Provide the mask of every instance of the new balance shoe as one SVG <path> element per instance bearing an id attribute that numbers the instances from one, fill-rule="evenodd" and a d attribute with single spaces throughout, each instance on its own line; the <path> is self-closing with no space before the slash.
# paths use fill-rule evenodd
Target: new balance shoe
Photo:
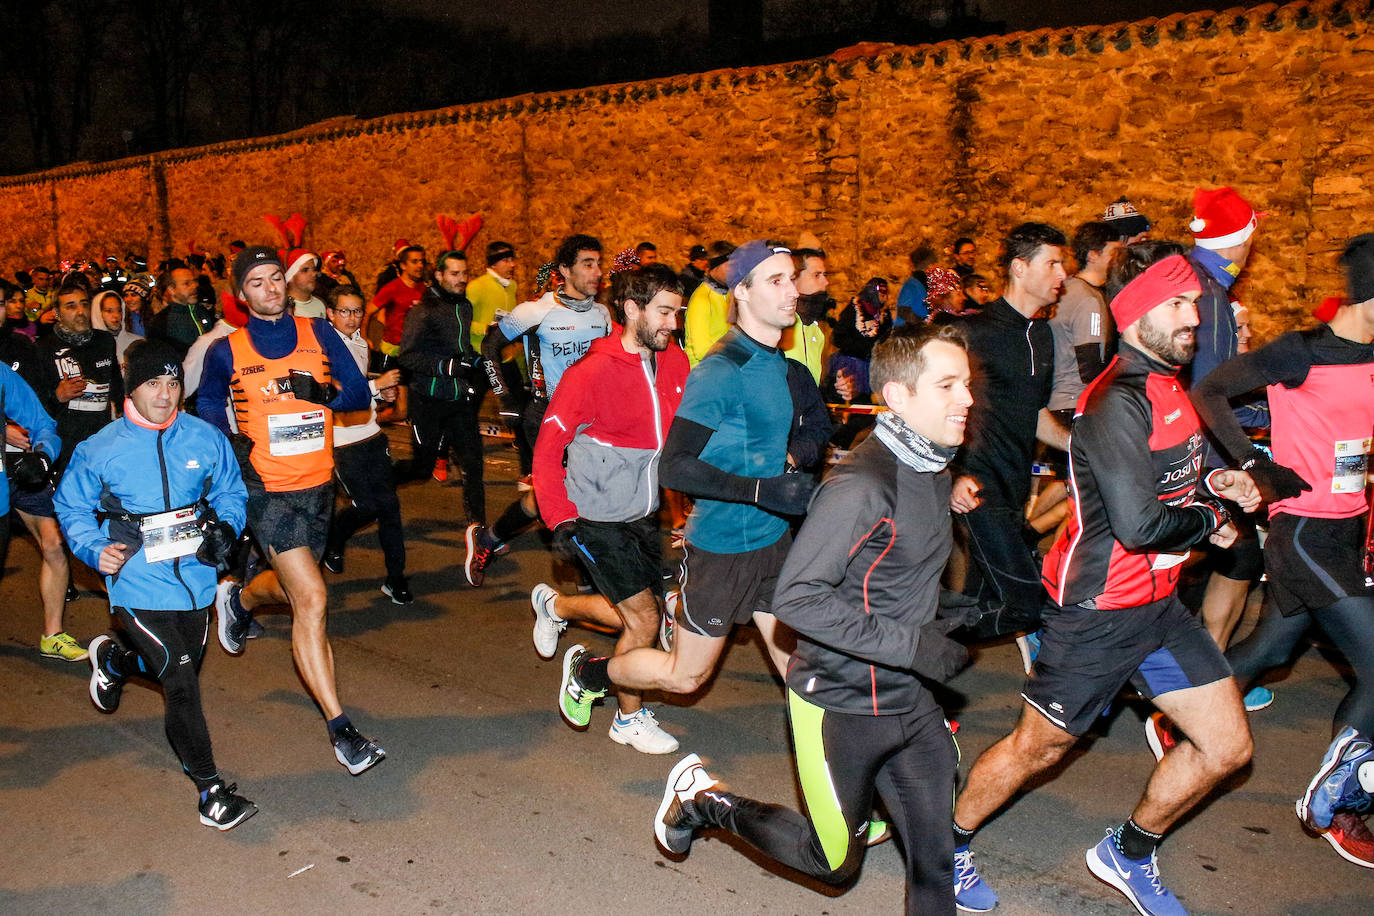
<path id="1" fill-rule="evenodd" d="M 1355 807 L 1361 809 L 1369 805 L 1369 793 L 1361 784 L 1362 775 L 1374 789 L 1374 745 L 1352 727 L 1348 726 L 1337 735 L 1328 748 L 1321 765 L 1297 805 L 1298 817 L 1310 828 L 1317 831 L 1325 831 L 1331 826 L 1333 815 L 1343 808 Z"/>
<path id="2" fill-rule="evenodd" d="M 1160 882 L 1156 852 L 1147 859 L 1135 860 L 1126 858 L 1117 848 L 1113 830 L 1108 829 L 1106 837 L 1094 847 L 1088 850 L 1085 857 L 1088 868 L 1095 877 L 1120 891 L 1145 916 L 1188 916 L 1180 901 Z"/>
<path id="3" fill-rule="evenodd" d="M 333 741 L 333 745 L 337 759 L 352 775 L 356 776 L 372 767 L 386 757 L 386 751 L 377 743 L 362 736 L 352 724 L 348 724 L 338 730 Z"/>
<path id="4" fill-rule="evenodd" d="M 102 634 L 90 643 L 88 655 L 92 670 L 89 686 L 89 692 L 94 705 L 103 712 L 112 713 L 118 708 L 125 680 L 110 673 L 106 663 L 116 646 L 115 642 L 110 636 Z"/>
<path id="5" fill-rule="evenodd" d="M 1271 705 L 1274 700 L 1274 694 L 1269 688 L 1262 686 L 1256 686 L 1245 694 L 1243 700 L 1244 707 L 1247 712 L 1259 711 Z"/>
<path id="6" fill-rule="evenodd" d="M 665 593 L 664 612 L 660 621 L 659 634 L 659 645 L 663 652 L 671 652 L 675 633 L 675 624 L 676 612 L 681 600 L 681 591 L 676 588 Z"/>
<path id="7" fill-rule="evenodd" d="M 322 560 L 322 564 L 327 571 L 336 574 L 342 574 L 345 568 L 343 551 L 338 550 L 326 550 Z"/>
<path id="8" fill-rule="evenodd" d="M 577 678 L 576 671 L 582 660 L 589 654 L 585 647 L 579 644 L 569 648 L 564 656 L 558 702 L 560 712 L 564 719 L 575 727 L 584 728 L 589 724 L 591 707 L 595 700 L 605 696 L 605 691 L 594 691 L 584 686 Z"/>
<path id="9" fill-rule="evenodd" d="M 1359 866 L 1374 869 L 1374 838 L 1364 820 L 1359 815 L 1352 812 L 1340 812 L 1333 815 L 1330 829 L 1321 835 L 1341 857 Z"/>
<path id="10" fill-rule="evenodd" d="M 481 524 L 473 523 L 468 526 L 465 533 L 466 556 L 464 566 L 465 578 L 470 586 L 479 587 L 484 583 L 485 569 L 491 558 L 493 551 L 486 544 L 487 528 Z"/>
<path id="11" fill-rule="evenodd" d="M 40 641 L 40 654 L 46 657 L 71 662 L 79 662 L 88 659 L 88 651 L 66 632 L 60 632 L 51 636 L 43 636 Z"/>
<path id="12" fill-rule="evenodd" d="M 647 707 L 627 716 L 618 711 L 614 717 L 608 736 L 616 743 L 630 747 L 644 754 L 657 755 L 675 752 L 679 747 L 678 740 L 662 728 L 658 723 L 653 713 Z"/>
<path id="13" fill-rule="evenodd" d="M 413 603 L 414 598 L 408 587 L 408 581 L 403 577 L 392 577 L 387 579 L 380 588 L 381 592 L 389 598 L 393 604 L 403 606 Z"/>
<path id="14" fill-rule="evenodd" d="M 567 622 L 558 617 L 554 611 L 554 603 L 558 596 L 557 591 L 547 584 L 540 583 L 532 590 L 530 599 L 535 618 L 532 633 L 532 640 L 537 652 L 542 658 L 551 659 L 556 652 L 559 637 L 567 627 Z"/>
<path id="15" fill-rule="evenodd" d="M 955 850 L 954 859 L 954 885 L 956 907 L 962 911 L 978 913 L 989 912 L 998 905 L 999 897 L 978 875 L 971 850 L 966 846 Z"/>
<path id="16" fill-rule="evenodd" d="M 695 831 L 708 824 L 696 809 L 696 798 L 699 793 L 713 788 L 717 783 L 706 771 L 698 754 L 690 754 L 679 761 L 670 772 L 666 782 L 662 799 L 657 811 L 654 826 L 655 837 L 662 848 L 669 852 L 680 855 L 689 851 Z"/>
<path id="17" fill-rule="evenodd" d="M 1181 741 L 1182 737 L 1170 720 L 1163 713 L 1155 712 L 1148 717 L 1145 723 L 1145 733 L 1148 745 L 1157 762 L 1161 760 L 1165 753 Z"/>
<path id="18" fill-rule="evenodd" d="M 227 786 L 222 782 L 216 782 L 207 792 L 204 799 L 199 802 L 200 823 L 223 831 L 227 831 L 258 812 L 258 808 L 252 802 L 236 793 L 238 785 L 232 784 Z"/>
<path id="19" fill-rule="evenodd" d="M 217 628 L 220 642 L 225 651 L 233 656 L 243 653 L 252 616 L 250 612 L 236 610 L 236 598 L 242 587 L 232 579 L 225 579 L 218 584 L 216 591 Z"/>

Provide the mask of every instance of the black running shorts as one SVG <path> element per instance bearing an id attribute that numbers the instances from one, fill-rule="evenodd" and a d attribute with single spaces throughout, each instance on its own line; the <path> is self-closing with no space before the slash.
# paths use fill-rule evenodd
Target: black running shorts
<path id="1" fill-rule="evenodd" d="M 596 588 L 610 603 L 617 604 L 647 589 L 651 589 L 656 594 L 661 594 L 663 578 L 661 535 L 656 514 L 635 521 L 614 523 L 578 520 L 574 543 L 581 554 L 585 566 Z"/>
<path id="2" fill-rule="evenodd" d="M 1346 597 L 1372 596 L 1374 591 L 1366 587 L 1362 564 L 1367 515 L 1343 519 L 1330 519 L 1298 516 L 1282 513 L 1272 518 L 1264 548 L 1264 560 L 1269 583 L 1269 593 L 1284 617 L 1320 610 Z"/>
<path id="3" fill-rule="evenodd" d="M 680 630 L 714 638 L 727 637 L 735 625 L 747 622 L 755 611 L 771 612 L 773 596 L 779 574 L 792 541 L 791 533 L 785 532 L 776 542 L 765 547 L 740 553 L 712 553 L 685 543 L 681 573 L 681 599 L 676 611 L 675 626 Z"/>
<path id="4" fill-rule="evenodd" d="M 1169 692 L 1209 684 L 1231 676 L 1231 668 L 1197 617 L 1173 595 L 1137 608 L 1102 610 L 1046 605 L 1041 634 L 1041 647 L 1033 667 L 1034 676 L 1027 679 L 1021 696 L 1056 726 L 1073 735 L 1083 735 L 1128 680 L 1149 700 Z"/>
<path id="5" fill-rule="evenodd" d="M 57 518 L 53 501 L 55 491 L 53 484 L 48 484 L 43 489 L 34 491 L 26 491 L 12 485 L 10 487 L 10 508 L 21 511 L 31 516 L 45 518 Z"/>
<path id="6" fill-rule="evenodd" d="M 248 485 L 247 523 L 260 547 L 269 557 L 300 547 L 308 547 L 318 560 L 323 554 L 334 506 L 335 484 L 331 481 L 315 487 L 292 491 L 270 492 Z"/>

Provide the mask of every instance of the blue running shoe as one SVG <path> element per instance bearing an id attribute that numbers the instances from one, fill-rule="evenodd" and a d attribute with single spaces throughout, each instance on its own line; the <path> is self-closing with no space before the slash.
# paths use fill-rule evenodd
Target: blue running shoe
<path id="1" fill-rule="evenodd" d="M 1271 705 L 1274 700 L 1274 693 L 1265 686 L 1256 686 L 1245 694 L 1243 700 L 1245 711 L 1250 712 L 1261 710 Z"/>
<path id="2" fill-rule="evenodd" d="M 1122 892 L 1143 916 L 1187 916 L 1187 912 L 1175 896 L 1160 883 L 1156 854 L 1152 853 L 1148 859 L 1136 860 L 1126 858 L 1117 848 L 1113 829 L 1108 829 L 1106 837 L 1086 853 L 1086 862 L 1093 876 Z"/>
<path id="3" fill-rule="evenodd" d="M 999 897 L 980 877 L 973 862 L 973 854 L 966 845 L 955 850 L 954 863 L 954 885 L 956 906 L 960 910 L 977 913 L 989 912 L 998 905 Z"/>
<path id="4" fill-rule="evenodd" d="M 1298 816 L 1310 829 L 1319 832 L 1329 829 L 1334 815 L 1338 810 L 1352 808 L 1361 810 L 1369 806 L 1369 795 L 1360 783 L 1359 775 L 1362 768 L 1369 769 L 1374 762 L 1374 745 L 1352 727 L 1348 726 L 1338 734 L 1329 747 L 1317 772 L 1297 805 Z"/>

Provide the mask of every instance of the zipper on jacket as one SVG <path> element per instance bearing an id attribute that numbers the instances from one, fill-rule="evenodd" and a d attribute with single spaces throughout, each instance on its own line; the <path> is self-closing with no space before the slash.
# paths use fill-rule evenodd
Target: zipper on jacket
<path id="1" fill-rule="evenodd" d="M 170 501 L 170 494 L 167 468 L 163 446 L 163 437 L 166 430 L 158 430 L 156 441 L 164 504 L 164 511 L 170 511 L 172 507 Z M 186 592 L 190 603 L 189 610 L 198 610 L 193 593 L 182 577 L 180 567 L 181 558 L 176 556 L 173 560 L 173 571 L 178 581 Z"/>
<path id="2" fill-rule="evenodd" d="M 1032 378 L 1036 373 L 1036 360 L 1033 342 L 1031 340 L 1031 330 L 1032 324 L 1028 322 L 1025 333 L 1026 339 L 1030 353 L 1030 365 Z"/>
<path id="3" fill-rule="evenodd" d="M 657 395 L 656 382 L 655 376 L 650 374 L 645 356 L 641 353 L 640 358 L 641 368 L 648 384 L 657 442 L 656 454 L 661 453 L 664 447 L 664 437 L 662 427 L 661 409 Z M 655 482 L 650 479 L 653 466 L 651 462 L 646 468 L 646 485 L 647 493 L 646 516 L 653 508 L 653 503 L 657 496 L 657 488 L 651 485 Z"/>

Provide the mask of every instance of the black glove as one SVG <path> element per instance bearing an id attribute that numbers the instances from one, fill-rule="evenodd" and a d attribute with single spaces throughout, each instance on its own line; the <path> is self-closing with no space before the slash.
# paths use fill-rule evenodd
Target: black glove
<path id="1" fill-rule="evenodd" d="M 232 526 L 218 518 L 216 510 L 209 508 L 197 518 L 197 526 L 202 536 L 202 542 L 196 553 L 197 560 L 205 565 L 217 568 L 226 561 L 234 547 L 237 539 Z"/>
<path id="2" fill-rule="evenodd" d="M 576 562 L 583 555 L 575 541 L 577 530 L 576 522 L 568 521 L 560 524 L 555 528 L 551 545 L 554 555 L 564 562 L 571 564 Z"/>
<path id="3" fill-rule="evenodd" d="M 315 379 L 310 373 L 299 370 L 291 370 L 289 376 L 291 387 L 291 392 L 296 399 L 327 406 L 336 396 L 338 390 L 331 384 L 324 384 Z"/>
<path id="4" fill-rule="evenodd" d="M 438 360 L 437 369 L 439 375 L 447 377 L 461 377 L 465 378 L 469 375 L 471 368 L 471 363 L 462 357 L 452 357 Z"/>
<path id="5" fill-rule="evenodd" d="M 9 475 L 19 490 L 26 492 L 35 492 L 43 490 L 51 480 L 52 463 L 45 453 L 34 451 L 13 453 L 10 459 Z"/>
<path id="6" fill-rule="evenodd" d="M 1207 515 L 1210 526 L 1209 535 L 1216 532 L 1231 521 L 1230 515 L 1223 503 L 1217 500 L 1195 497 L 1190 505 L 1201 510 Z"/>
<path id="7" fill-rule="evenodd" d="M 816 486 L 816 482 L 810 475 L 802 473 L 791 473 L 758 480 L 754 502 L 761 508 L 778 515 L 791 516 L 805 515 L 811 494 Z"/>
<path id="8" fill-rule="evenodd" d="M 1253 479 L 1266 503 L 1297 497 L 1302 492 L 1312 490 L 1311 485 L 1291 468 L 1276 463 L 1268 455 L 1257 451 L 1247 460 L 1241 466 Z"/>
<path id="9" fill-rule="evenodd" d="M 947 680 L 967 665 L 969 658 L 966 648 L 948 637 L 949 632 L 961 625 L 963 619 L 955 617 L 938 617 L 922 625 L 915 659 L 911 668 L 919 675 L 932 681 L 943 682 Z"/>
<path id="10" fill-rule="evenodd" d="M 261 479 L 251 462 L 251 453 L 254 447 L 254 441 L 244 433 L 239 432 L 232 434 L 228 437 L 245 483 L 253 483 L 261 486 Z"/>

